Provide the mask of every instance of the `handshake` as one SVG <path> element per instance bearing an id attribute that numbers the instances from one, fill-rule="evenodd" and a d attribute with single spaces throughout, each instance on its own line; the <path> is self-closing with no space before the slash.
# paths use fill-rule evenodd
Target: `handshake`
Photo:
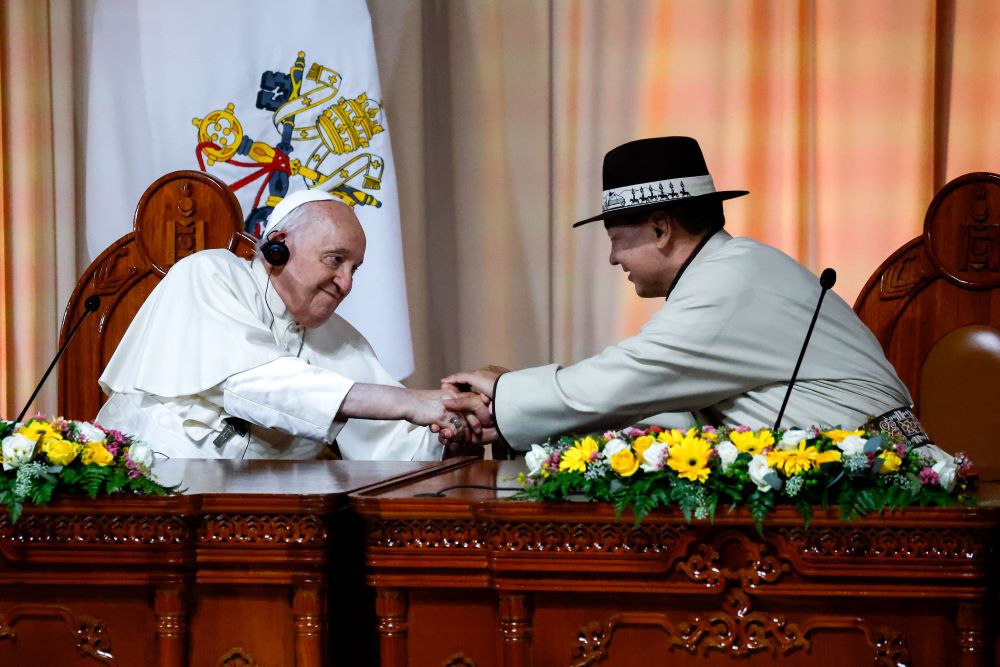
<path id="1" fill-rule="evenodd" d="M 459 450 L 466 446 L 482 446 L 495 442 L 499 437 L 493 416 L 492 404 L 494 388 L 497 378 L 508 369 L 497 366 L 487 366 L 474 371 L 456 373 L 442 379 L 441 390 L 425 390 L 418 392 L 424 395 L 423 412 L 410 421 L 428 425 L 432 431 L 438 434 L 439 441 L 448 448 Z"/>

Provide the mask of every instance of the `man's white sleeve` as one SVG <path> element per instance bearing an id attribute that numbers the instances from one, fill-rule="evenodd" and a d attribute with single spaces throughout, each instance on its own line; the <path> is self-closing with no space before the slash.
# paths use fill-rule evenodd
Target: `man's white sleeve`
<path id="1" fill-rule="evenodd" d="M 328 443 L 334 440 L 346 421 L 334 421 L 344 399 L 355 382 L 333 371 L 314 366 L 294 357 L 283 357 L 252 369 L 231 375 L 222 385 L 224 410 L 229 414 L 268 428 L 276 429 L 294 435 Z"/>

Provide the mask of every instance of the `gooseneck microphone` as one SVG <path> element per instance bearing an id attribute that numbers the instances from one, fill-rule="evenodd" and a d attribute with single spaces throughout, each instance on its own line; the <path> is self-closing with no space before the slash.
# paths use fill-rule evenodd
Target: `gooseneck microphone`
<path id="1" fill-rule="evenodd" d="M 34 400 L 61 356 L 75 335 L 85 318 L 91 313 L 96 311 L 100 306 L 100 298 L 94 294 L 84 301 L 84 312 L 74 326 L 57 352 L 32 394 L 16 419 L 16 423 L 21 423 L 23 418 L 31 404 Z"/>
<path id="2" fill-rule="evenodd" d="M 773 430 L 777 430 L 780 426 L 782 418 L 792 391 L 814 328 L 816 323 L 823 300 L 827 291 L 833 287 L 836 281 L 836 271 L 831 268 L 827 268 L 822 271 L 819 281 L 821 288 L 821 292 L 811 321 L 807 330 L 805 338 L 797 361 L 795 366 L 782 404 L 777 416 Z"/>

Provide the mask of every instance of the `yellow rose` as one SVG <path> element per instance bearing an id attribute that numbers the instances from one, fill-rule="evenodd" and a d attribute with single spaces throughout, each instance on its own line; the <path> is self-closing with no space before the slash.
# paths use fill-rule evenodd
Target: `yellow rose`
<path id="1" fill-rule="evenodd" d="M 634 474 L 639 468 L 640 459 L 633 454 L 631 450 L 627 448 L 623 448 L 611 458 L 610 465 L 614 471 L 623 477 L 628 477 Z M 652 436 L 643 436 L 649 438 L 652 442 Z"/>
<path id="2" fill-rule="evenodd" d="M 81 458 L 82 463 L 86 465 L 93 464 L 104 467 L 112 463 L 114 458 L 102 443 L 89 443 L 83 447 Z"/>
<path id="3" fill-rule="evenodd" d="M 43 450 L 51 464 L 56 465 L 67 465 L 74 460 L 81 450 L 81 445 L 61 439 L 52 438 L 48 438 L 43 446 Z"/>
<path id="4" fill-rule="evenodd" d="M 638 438 L 632 443 L 632 447 L 637 457 L 641 459 L 645 451 L 657 440 L 651 435 L 645 435 Z"/>
<path id="5" fill-rule="evenodd" d="M 894 451 L 886 450 L 881 453 L 878 458 L 881 459 L 882 463 L 878 472 L 881 474 L 886 474 L 894 472 L 899 469 L 902 462 L 902 460 Z"/>

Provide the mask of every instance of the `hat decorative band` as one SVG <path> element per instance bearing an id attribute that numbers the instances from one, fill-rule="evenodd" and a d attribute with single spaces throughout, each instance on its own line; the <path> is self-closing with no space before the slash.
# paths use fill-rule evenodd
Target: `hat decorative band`
<path id="1" fill-rule="evenodd" d="M 715 193 L 714 183 L 710 175 L 702 175 L 682 178 L 678 178 L 625 186 L 603 191 L 602 211 L 605 212 L 647 205 L 658 202 L 674 202 L 681 199 Z"/>

